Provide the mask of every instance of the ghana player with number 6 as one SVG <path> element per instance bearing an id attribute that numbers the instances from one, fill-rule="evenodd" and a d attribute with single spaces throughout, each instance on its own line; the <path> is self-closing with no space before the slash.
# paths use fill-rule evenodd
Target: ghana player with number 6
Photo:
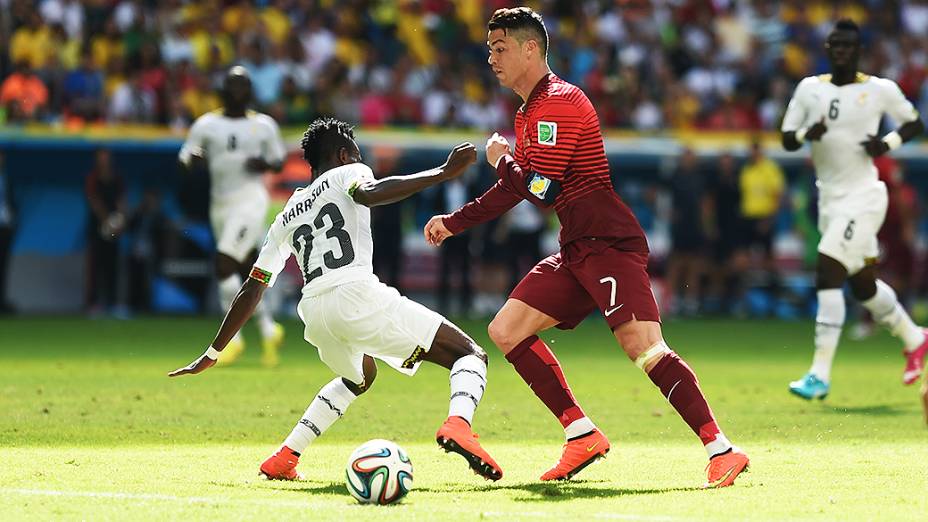
<path id="1" fill-rule="evenodd" d="M 747 456 L 729 442 L 721 431 L 692 370 L 663 340 L 659 314 L 647 274 L 648 250 L 645 234 L 634 216 L 613 189 L 597 114 L 584 92 L 553 74 L 547 64 L 548 38 L 541 16 L 526 7 L 496 10 L 488 25 L 489 64 L 502 85 L 514 90 L 525 102 L 515 116 L 516 149 L 512 151 L 506 139 L 495 133 L 486 144 L 487 161 L 495 168 L 499 181 L 484 194 L 451 214 L 432 217 L 423 230 L 428 241 L 437 245 L 450 236 L 505 213 L 524 198 L 542 208 L 554 208 L 562 224 L 559 252 L 539 262 L 512 292 L 508 300 L 489 325 L 489 335 L 515 369 L 562 425 L 567 439 L 560 460 L 541 476 L 541 480 L 566 480 L 609 451 L 611 443 L 582 410 L 571 391 L 557 358 L 537 334 L 551 327 L 571 330 L 598 307 L 625 354 L 643 370 L 703 443 L 709 457 L 706 487 L 723 487 L 732 484 L 749 463 Z"/>
<path id="2" fill-rule="evenodd" d="M 928 344 L 925 330 L 915 325 L 890 286 L 877 278 L 878 234 L 887 213 L 888 195 L 885 184 L 880 181 L 872 159 L 893 150 L 924 131 L 919 115 L 894 81 L 860 73 L 858 67 L 861 47 L 859 28 L 852 20 L 840 20 L 828 36 L 825 48 L 833 73 L 804 78 L 798 85 L 785 113 L 781 128 L 783 146 L 788 151 L 798 150 L 805 141 L 810 142 L 819 191 L 819 229 L 822 236 L 818 246 L 817 279 L 818 308 L 815 326 L 813 364 L 803 377 L 788 386 L 792 393 L 805 399 L 824 399 L 830 391 L 831 369 L 845 317 L 844 283 L 848 282 L 852 295 L 871 313 L 875 320 L 903 341 L 906 362 L 902 379 L 905 385 L 914 383 L 922 372 Z M 882 137 L 877 135 L 883 114 L 890 116 L 900 127 Z"/>
<path id="3" fill-rule="evenodd" d="M 305 324 L 304 339 L 316 346 L 321 360 L 338 376 L 322 388 L 280 448 L 259 467 L 262 474 L 272 479 L 294 480 L 300 477 L 295 469 L 302 452 L 341 416 L 355 399 L 370 388 L 377 374 L 376 358 L 406 375 L 414 375 L 423 360 L 449 368 L 451 393 L 448 417 L 435 436 L 440 447 L 463 455 L 474 472 L 493 481 L 502 477 L 502 470 L 477 441 L 470 424 L 486 387 L 487 357 L 482 348 L 446 318 L 403 296 L 395 289 L 380 282 L 374 274 L 372 264 L 373 247 L 369 207 L 397 202 L 433 185 L 460 176 L 476 159 L 476 148 L 467 142 L 454 148 L 442 166 L 416 174 L 375 179 L 370 168 L 364 165 L 350 125 L 333 119 L 318 119 L 310 125 L 301 142 L 305 157 L 315 175 L 310 186 L 296 190 L 270 228 L 266 241 L 249 277 L 236 296 L 214 341 L 203 355 L 189 365 L 172 372 L 171 376 L 200 373 L 213 365 L 231 339 L 252 314 L 267 286 L 272 286 L 291 255 L 295 255 L 304 277 L 303 295 L 297 310 Z"/>
<path id="4" fill-rule="evenodd" d="M 262 178 L 266 171 L 280 172 L 287 153 L 277 123 L 270 116 L 247 109 L 252 97 L 252 85 L 247 70 L 239 65 L 228 70 L 222 86 L 223 108 L 200 116 L 193 124 L 178 157 L 184 169 L 197 173 L 208 171 L 210 178 L 210 219 L 216 246 L 215 266 L 220 303 L 224 310 L 228 308 L 252 265 L 265 232 L 270 197 Z M 262 304 L 255 315 L 262 338 L 262 364 L 270 368 L 278 364 L 278 353 L 284 334 L 282 326 L 274 321 L 268 308 Z M 224 352 L 219 365 L 231 364 L 240 357 L 246 347 L 244 341 L 238 333 Z"/>

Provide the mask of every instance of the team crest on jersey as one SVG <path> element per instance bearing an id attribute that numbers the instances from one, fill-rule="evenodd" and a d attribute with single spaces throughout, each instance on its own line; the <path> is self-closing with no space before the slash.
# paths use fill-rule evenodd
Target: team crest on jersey
<path id="1" fill-rule="evenodd" d="M 552 122 L 538 121 L 538 143 L 542 145 L 547 145 L 552 146 L 556 145 L 557 126 L 557 122 Z"/>
<path id="2" fill-rule="evenodd" d="M 529 190 L 532 194 L 540 199 L 544 200 L 547 192 L 551 185 L 551 180 L 537 173 L 533 173 L 533 176 L 528 186 Z"/>

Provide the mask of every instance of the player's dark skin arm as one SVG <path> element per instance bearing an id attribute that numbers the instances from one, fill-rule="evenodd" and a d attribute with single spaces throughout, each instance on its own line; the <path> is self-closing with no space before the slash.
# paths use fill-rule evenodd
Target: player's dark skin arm
<path id="1" fill-rule="evenodd" d="M 827 132 L 827 128 L 824 116 L 819 121 L 809 127 L 804 137 L 804 141 L 815 141 L 820 140 L 823 135 Z M 802 147 L 802 143 L 796 138 L 796 131 L 787 131 L 782 133 L 781 138 L 781 142 L 784 149 L 788 151 L 795 151 Z"/>
<path id="2" fill-rule="evenodd" d="M 248 278 L 234 299 L 232 305 L 226 315 L 216 336 L 211 345 L 216 350 L 221 352 L 232 338 L 244 325 L 252 315 L 257 305 L 260 301 L 266 288 L 264 284 L 252 278 Z M 189 365 L 169 373 L 170 377 L 188 374 L 197 374 L 214 365 L 217 361 L 204 354 Z"/>
<path id="3" fill-rule="evenodd" d="M 889 151 L 889 145 L 881 138 L 875 135 L 868 135 L 868 139 L 859 143 L 871 157 L 877 157 L 882 155 Z M 925 127 L 920 118 L 901 125 L 896 131 L 902 139 L 903 143 L 907 142 L 924 132 Z"/>
<path id="4" fill-rule="evenodd" d="M 282 161 L 271 163 L 260 157 L 251 157 L 246 160 L 245 167 L 249 172 L 261 174 L 270 171 L 275 174 L 277 174 L 281 172 L 283 168 L 283 163 Z"/>
<path id="5" fill-rule="evenodd" d="M 377 180 L 366 181 L 357 187 L 352 194 L 354 201 L 358 203 L 369 207 L 390 204 L 404 199 L 438 183 L 458 177 L 476 160 L 476 149 L 474 145 L 469 143 L 463 143 L 453 149 L 444 164 L 436 168 L 414 174 L 402 176 L 393 176 Z"/>

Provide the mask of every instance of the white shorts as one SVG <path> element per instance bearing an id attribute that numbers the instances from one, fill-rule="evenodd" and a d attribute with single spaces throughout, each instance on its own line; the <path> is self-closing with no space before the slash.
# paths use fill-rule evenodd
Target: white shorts
<path id="1" fill-rule="evenodd" d="M 439 328 L 444 320 L 443 316 L 403 296 L 395 289 L 380 282 L 361 281 L 343 284 L 317 296 L 306 296 L 299 302 L 298 311 L 305 324 L 304 338 L 316 347 L 321 360 L 336 374 L 356 384 L 364 383 L 362 364 L 364 354 L 377 358 L 404 374 L 413 375 L 418 369 L 422 355 L 430 349 Z"/>
<path id="2" fill-rule="evenodd" d="M 210 210 L 210 218 L 217 252 L 228 256 L 241 263 L 252 261 L 246 257 L 260 246 L 265 237 L 267 230 L 266 222 L 268 207 L 267 202 L 260 198 L 256 198 L 251 201 L 238 204 L 227 202 L 220 205 L 212 204 Z"/>
<path id="3" fill-rule="evenodd" d="M 818 247 L 818 252 L 838 261 L 845 267 L 850 275 L 856 274 L 866 266 L 875 262 L 879 255 L 879 247 L 877 235 L 885 219 L 888 203 L 888 194 L 884 184 L 881 183 L 841 198 L 820 200 L 818 225 L 821 237 Z"/>

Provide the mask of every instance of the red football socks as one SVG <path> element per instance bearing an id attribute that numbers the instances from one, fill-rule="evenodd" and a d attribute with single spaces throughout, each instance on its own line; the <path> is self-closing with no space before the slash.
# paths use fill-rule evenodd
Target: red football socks
<path id="1" fill-rule="evenodd" d="M 674 352 L 669 352 L 647 373 L 650 378 L 693 431 L 699 436 L 704 445 L 712 443 L 720 432 L 713 414 L 699 386 L 697 377 L 687 364 Z"/>
<path id="2" fill-rule="evenodd" d="M 506 355 L 507 360 L 513 365 L 518 373 L 538 397 L 558 419 L 565 428 L 574 421 L 584 418 L 585 414 L 577 403 L 571 391 L 557 359 L 547 345 L 534 334 L 520 343 Z"/>

